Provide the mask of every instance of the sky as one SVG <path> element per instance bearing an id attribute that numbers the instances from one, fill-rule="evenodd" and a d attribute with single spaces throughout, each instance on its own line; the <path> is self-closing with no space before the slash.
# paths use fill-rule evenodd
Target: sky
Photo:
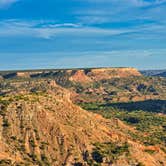
<path id="1" fill-rule="evenodd" d="M 31 69 L 54 68 L 68 68 L 91 67 L 135 67 L 139 69 L 166 69 L 166 0 L 0 0 L 0 70 Z"/>

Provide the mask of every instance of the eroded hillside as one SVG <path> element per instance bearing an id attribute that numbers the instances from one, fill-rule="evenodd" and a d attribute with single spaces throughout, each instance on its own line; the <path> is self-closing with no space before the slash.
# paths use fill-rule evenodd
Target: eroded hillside
<path id="1" fill-rule="evenodd" d="M 85 165 L 109 165 L 120 166 L 134 165 L 136 166 L 141 165 L 162 166 L 166 161 L 166 155 L 159 146 L 144 146 L 139 140 L 135 140 L 129 133 L 137 134 L 137 131 L 133 128 L 127 126 L 117 119 L 106 120 L 99 115 L 88 112 L 73 104 L 70 98 L 70 92 L 57 85 L 53 80 L 40 80 L 34 80 L 22 81 L 24 80 L 14 81 L 16 80 L 1 83 L 1 90 L 6 91 L 0 99 L 0 165 L 49 165 L 53 166 L 68 165 L 68 166 L 73 165 L 78 166 Z M 155 152 L 151 154 L 146 152 L 151 150 Z"/>

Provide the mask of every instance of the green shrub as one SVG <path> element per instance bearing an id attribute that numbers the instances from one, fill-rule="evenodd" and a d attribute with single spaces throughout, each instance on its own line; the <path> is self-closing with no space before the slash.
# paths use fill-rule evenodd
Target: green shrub
<path id="1" fill-rule="evenodd" d="M 125 153 L 128 154 L 129 154 L 129 147 L 128 143 L 118 144 L 120 143 L 105 142 L 107 143 L 95 143 L 94 146 L 95 148 L 93 149 L 92 156 L 93 160 L 98 163 L 102 163 L 104 159 L 105 158 L 106 158 L 111 162 L 116 160 L 120 156 Z"/>
<path id="2" fill-rule="evenodd" d="M 29 140 L 29 142 L 32 147 L 36 147 L 34 140 L 30 139 L 32 140 Z"/>
<path id="3" fill-rule="evenodd" d="M 84 165 L 80 162 L 76 162 L 78 163 L 74 163 L 74 166 L 82 166 Z"/>
<path id="4" fill-rule="evenodd" d="M 10 127 L 10 125 L 7 119 L 4 119 L 3 122 L 3 127 L 8 128 L 6 127 Z"/>
<path id="5" fill-rule="evenodd" d="M 154 154 L 156 152 L 153 150 L 148 149 L 144 150 L 144 151 L 150 154 Z"/>
<path id="6" fill-rule="evenodd" d="M 103 161 L 104 156 L 103 156 L 101 152 L 97 150 L 95 150 L 92 152 L 92 156 L 93 160 L 97 162 L 98 163 L 102 163 Z"/>
<path id="7" fill-rule="evenodd" d="M 2 166 L 4 166 L 7 165 L 5 166 L 10 165 L 12 164 L 12 161 L 8 159 L 5 160 L 5 159 L 1 160 L 0 161 L 0 165 Z"/>

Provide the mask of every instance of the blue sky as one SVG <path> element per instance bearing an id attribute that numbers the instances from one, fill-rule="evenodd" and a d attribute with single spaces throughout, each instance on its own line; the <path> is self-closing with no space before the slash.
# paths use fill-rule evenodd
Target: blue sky
<path id="1" fill-rule="evenodd" d="M 0 70 L 50 68 L 92 67 L 113 66 L 113 67 L 126 66 L 135 67 L 139 69 L 157 69 L 166 68 L 166 0 L 46 0 L 0 0 Z"/>

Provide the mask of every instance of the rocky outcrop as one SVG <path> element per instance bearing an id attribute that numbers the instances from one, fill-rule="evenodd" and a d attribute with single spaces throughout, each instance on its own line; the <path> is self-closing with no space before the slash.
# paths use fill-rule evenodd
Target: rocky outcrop
<path id="1" fill-rule="evenodd" d="M 90 77 L 86 75 L 84 70 L 78 70 L 73 74 L 75 75 L 72 75 L 69 79 L 70 81 L 84 83 L 92 82 L 93 81 Z"/>

